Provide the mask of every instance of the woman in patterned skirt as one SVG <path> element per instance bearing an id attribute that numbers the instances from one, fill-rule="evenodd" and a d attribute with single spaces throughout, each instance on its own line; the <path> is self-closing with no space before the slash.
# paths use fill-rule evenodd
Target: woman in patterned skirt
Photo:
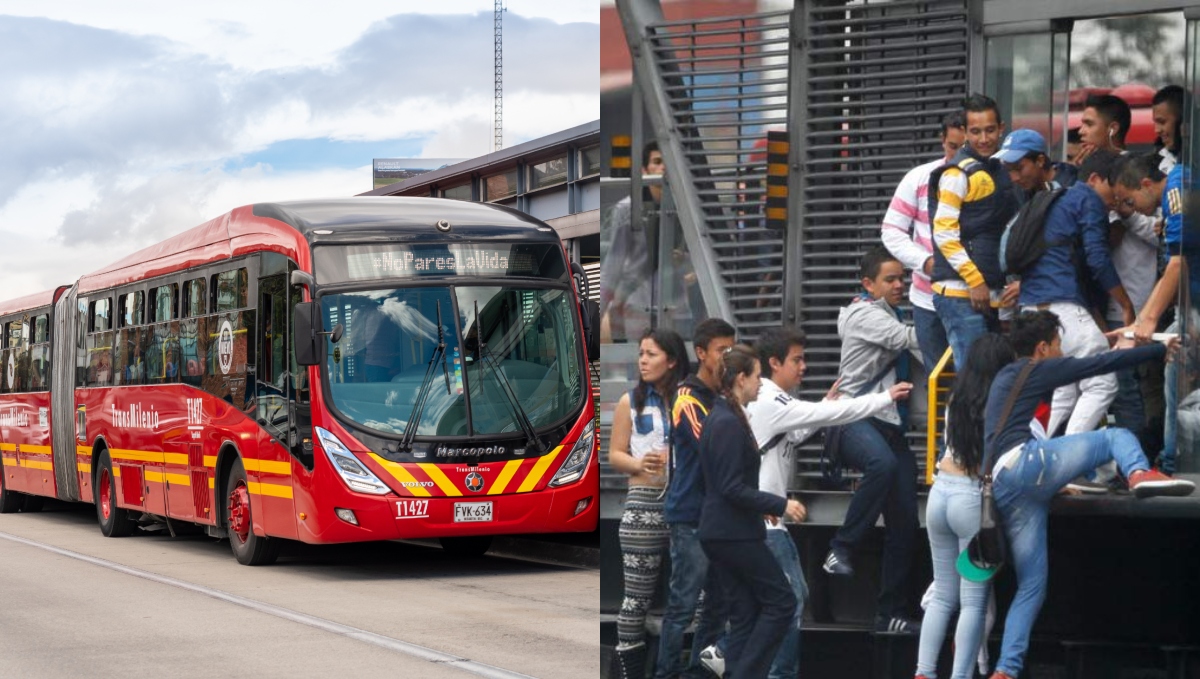
<path id="1" fill-rule="evenodd" d="M 624 597 L 618 619 L 617 669 L 620 679 L 644 679 L 647 650 L 645 640 L 645 617 L 658 582 L 661 563 L 669 543 L 669 529 L 662 515 L 670 428 L 670 404 L 677 386 L 687 374 L 688 364 L 685 345 L 681 337 L 673 331 L 651 329 L 643 335 L 639 348 L 639 380 L 637 385 L 619 400 L 614 411 L 608 463 L 616 470 L 629 476 L 628 491 L 619 531 L 624 569 Z"/>

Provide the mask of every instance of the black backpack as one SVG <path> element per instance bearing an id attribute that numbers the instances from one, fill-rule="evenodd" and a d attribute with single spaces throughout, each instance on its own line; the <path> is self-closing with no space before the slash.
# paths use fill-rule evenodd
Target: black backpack
<path id="1" fill-rule="evenodd" d="M 1065 188 L 1037 191 L 1019 210 L 1015 217 L 1006 229 L 1002 242 L 1002 263 L 1007 274 L 1019 275 L 1039 260 L 1048 248 L 1059 243 L 1047 243 L 1043 235 L 1046 216 L 1054 202 L 1066 192 Z"/>

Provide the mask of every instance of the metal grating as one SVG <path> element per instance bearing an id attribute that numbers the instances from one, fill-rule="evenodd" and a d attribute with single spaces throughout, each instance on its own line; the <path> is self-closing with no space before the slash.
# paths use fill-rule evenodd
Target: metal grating
<path id="1" fill-rule="evenodd" d="M 806 397 L 819 398 L 836 378 L 840 349 L 836 326 L 838 311 L 860 288 L 856 274 L 861 254 L 880 243 L 879 228 L 893 192 L 906 171 L 941 154 L 937 138 L 943 116 L 957 109 L 968 88 L 968 12 L 965 0 L 935 0 L 849 3 L 837 0 L 801 0 L 795 10 L 804 48 L 795 53 L 793 94 L 804 98 L 792 112 L 800 128 L 792 133 L 793 146 L 798 146 L 802 170 L 789 233 L 789 293 L 797 296 L 790 308 L 798 310 L 800 323 L 808 335 Z M 816 448 L 810 448 L 800 460 L 800 477 L 819 476 Z"/>
<path id="2" fill-rule="evenodd" d="M 788 11 L 727 18 L 651 24 L 646 31 L 656 73 L 662 78 L 655 85 L 663 93 L 684 157 L 683 167 L 668 167 L 668 175 L 679 173 L 694 187 L 703 223 L 696 225 L 718 268 L 718 284 L 725 288 L 731 321 L 743 336 L 753 339 L 762 328 L 778 325 L 782 313 L 783 231 L 766 229 L 763 214 L 766 170 L 765 143 L 767 126 L 782 127 L 787 113 Z"/>

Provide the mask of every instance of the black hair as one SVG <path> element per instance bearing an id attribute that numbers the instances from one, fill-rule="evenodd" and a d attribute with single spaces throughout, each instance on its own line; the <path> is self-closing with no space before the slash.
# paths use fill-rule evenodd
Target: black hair
<path id="1" fill-rule="evenodd" d="M 943 139 L 951 128 L 958 129 L 965 129 L 965 117 L 962 111 L 955 111 L 946 115 L 942 120 L 940 133 Z"/>
<path id="2" fill-rule="evenodd" d="M 1112 151 L 1102 150 L 1096 150 L 1085 159 L 1078 170 L 1078 178 L 1085 182 L 1094 174 L 1100 175 L 1105 181 L 1109 181 L 1113 169 L 1121 155 Z"/>
<path id="3" fill-rule="evenodd" d="M 1067 143 L 1071 144 L 1072 143 L 1077 144 L 1081 143 L 1080 130 L 1077 126 L 1068 130 L 1067 137 Z"/>
<path id="4" fill-rule="evenodd" d="M 763 376 L 770 378 L 774 374 L 768 359 L 773 358 L 782 363 L 786 358 L 792 346 L 804 347 L 806 343 L 806 336 L 803 331 L 792 326 L 785 326 L 778 328 L 770 328 L 763 332 L 754 346 L 760 361 Z"/>
<path id="5" fill-rule="evenodd" d="M 1090 95 L 1085 102 L 1085 108 L 1093 108 L 1109 122 L 1117 122 L 1118 130 L 1115 136 L 1117 141 L 1123 145 L 1131 124 L 1131 113 L 1129 105 L 1122 98 L 1109 94 L 1103 95 Z"/>
<path id="6" fill-rule="evenodd" d="M 1029 151 L 1023 157 L 1023 159 L 1028 159 L 1032 161 L 1044 170 L 1048 170 L 1051 165 L 1051 161 L 1047 155 L 1039 151 Z"/>
<path id="7" fill-rule="evenodd" d="M 946 440 L 954 461 L 972 477 L 977 475 L 983 458 L 984 444 L 984 414 L 991 385 L 997 373 L 1005 366 L 1017 359 L 1012 344 L 1007 337 L 993 332 L 981 336 L 972 344 L 964 366 L 957 374 L 953 391 L 947 406 L 947 421 Z"/>
<path id="8" fill-rule="evenodd" d="M 653 152 L 657 152 L 661 153 L 658 142 L 656 141 L 649 141 L 643 146 L 642 153 L 642 168 L 649 167 L 650 157 Z"/>
<path id="9" fill-rule="evenodd" d="M 986 95 L 976 92 L 963 99 L 962 103 L 964 120 L 964 125 L 967 113 L 982 113 L 990 110 L 994 112 L 998 123 L 1003 122 L 999 107 L 995 100 Z"/>
<path id="10" fill-rule="evenodd" d="M 1119 184 L 1129 189 L 1139 188 L 1143 179 L 1149 179 L 1156 183 L 1162 181 L 1166 176 L 1159 167 L 1161 159 L 1155 152 L 1141 155 L 1123 157 L 1116 168 L 1110 173 L 1110 184 Z"/>
<path id="11" fill-rule="evenodd" d="M 1058 316 L 1052 312 L 1047 310 L 1021 312 L 1013 324 L 1010 334 L 1010 339 L 1012 346 L 1018 357 L 1031 357 L 1040 342 L 1052 343 L 1061 326 Z"/>
<path id="12" fill-rule="evenodd" d="M 739 399 L 733 390 L 738 375 L 748 376 L 753 374 L 755 365 L 759 363 L 758 357 L 752 348 L 742 343 L 734 346 L 723 356 L 719 390 L 720 395 L 733 405 L 733 410 L 747 430 L 750 431 L 750 426 Z"/>
<path id="13" fill-rule="evenodd" d="M 659 385 L 650 384 L 640 378 L 633 392 L 633 411 L 638 414 L 642 413 L 649 391 L 653 387 L 663 387 L 659 395 L 667 405 L 673 399 L 675 390 L 689 372 L 689 365 L 685 343 L 679 334 L 673 331 L 664 329 L 648 329 L 642 336 L 641 341 L 651 339 L 663 350 L 669 361 L 674 361 L 674 367 L 670 367 Z"/>
<path id="14" fill-rule="evenodd" d="M 1180 150 L 1182 141 L 1181 134 L 1184 90 L 1181 86 L 1172 84 L 1165 86 L 1157 91 L 1152 100 L 1152 106 L 1167 103 L 1175 117 L 1174 134 L 1173 148 L 1167 150 L 1177 154 Z M 1163 146 L 1161 138 L 1156 139 L 1156 145 L 1161 148 Z"/>
<path id="15" fill-rule="evenodd" d="M 859 274 L 860 278 L 866 278 L 873 279 L 877 277 L 883 264 L 890 261 L 900 261 L 883 246 L 876 246 L 867 251 L 861 260 Z"/>
<path id="16" fill-rule="evenodd" d="M 717 338 L 736 337 L 736 329 L 724 319 L 712 317 L 698 323 L 693 332 L 693 347 L 699 349 L 707 349 L 710 343 Z"/>

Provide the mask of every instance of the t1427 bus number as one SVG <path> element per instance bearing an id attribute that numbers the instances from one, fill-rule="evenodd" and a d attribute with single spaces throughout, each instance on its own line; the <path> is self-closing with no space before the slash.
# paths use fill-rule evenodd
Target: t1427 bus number
<path id="1" fill-rule="evenodd" d="M 428 500 L 400 500 L 396 502 L 397 506 L 397 519 L 428 518 Z"/>

